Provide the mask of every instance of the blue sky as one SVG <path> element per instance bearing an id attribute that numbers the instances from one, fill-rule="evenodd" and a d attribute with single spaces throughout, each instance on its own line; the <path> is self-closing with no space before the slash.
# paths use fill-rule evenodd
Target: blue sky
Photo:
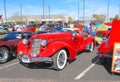
<path id="1" fill-rule="evenodd" d="M 44 13 L 47 14 L 48 14 L 48 6 L 50 3 L 50 12 L 52 15 L 59 14 L 64 14 L 72 17 L 73 18 L 77 18 L 78 16 L 78 3 L 79 5 L 79 17 L 82 17 L 83 15 L 83 0 L 44 0 L 45 5 Z M 43 13 L 43 9 L 42 2 L 43 0 L 6 0 L 6 7 L 7 13 L 7 17 L 9 17 L 13 15 L 18 12 L 19 14 L 20 12 L 20 5 L 22 5 L 22 9 L 23 15 L 42 15 Z M 120 0 L 85 0 L 85 16 L 88 17 L 92 17 L 92 14 L 107 14 L 107 8 L 109 2 L 109 17 L 113 17 L 115 15 L 120 13 Z M 3 19 L 4 17 L 4 0 L 0 0 L 0 14 L 3 14 Z"/>

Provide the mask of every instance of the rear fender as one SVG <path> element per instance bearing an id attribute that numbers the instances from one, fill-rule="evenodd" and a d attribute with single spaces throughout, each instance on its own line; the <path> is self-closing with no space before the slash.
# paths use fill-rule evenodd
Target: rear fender
<path id="1" fill-rule="evenodd" d="M 40 55 L 45 57 L 49 57 L 53 55 L 57 52 L 62 49 L 65 49 L 67 52 L 69 61 L 70 60 L 72 60 L 76 57 L 77 53 L 75 49 L 70 45 L 64 42 L 56 42 L 48 44 L 46 48 L 40 53 Z"/>
<path id="2" fill-rule="evenodd" d="M 1 46 L 0 47 L 4 47 L 8 49 L 10 51 L 8 52 L 12 52 L 11 48 L 9 46 L 3 45 Z"/>
<path id="3" fill-rule="evenodd" d="M 104 53 L 102 52 L 107 53 L 109 53 L 107 54 L 111 53 L 113 48 L 111 47 L 110 46 L 108 43 L 109 42 L 103 41 L 99 46 L 97 49 L 99 53 Z"/>

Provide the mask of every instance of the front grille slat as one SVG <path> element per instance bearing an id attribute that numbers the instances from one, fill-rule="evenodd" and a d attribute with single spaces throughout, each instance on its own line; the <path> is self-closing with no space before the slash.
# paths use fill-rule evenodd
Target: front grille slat
<path id="1" fill-rule="evenodd" d="M 41 39 L 33 39 L 32 43 L 31 56 L 37 56 L 40 52 L 40 45 L 42 41 Z"/>

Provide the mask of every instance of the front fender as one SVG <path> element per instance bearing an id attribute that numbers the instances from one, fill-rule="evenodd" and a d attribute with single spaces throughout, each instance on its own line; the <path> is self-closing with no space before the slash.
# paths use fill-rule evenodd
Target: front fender
<path id="1" fill-rule="evenodd" d="M 94 47 L 96 44 L 96 42 L 94 37 L 87 37 L 85 43 L 87 44 L 91 44 L 92 40 L 94 43 Z"/>
<path id="2" fill-rule="evenodd" d="M 60 50 L 64 48 L 65 49 L 67 50 L 68 55 L 68 59 L 71 60 L 75 58 L 77 54 L 76 50 L 70 45 L 64 42 L 56 42 L 48 44 L 46 48 L 45 47 L 44 51 L 43 51 L 39 54 L 44 57 L 49 57 L 53 55 Z"/>

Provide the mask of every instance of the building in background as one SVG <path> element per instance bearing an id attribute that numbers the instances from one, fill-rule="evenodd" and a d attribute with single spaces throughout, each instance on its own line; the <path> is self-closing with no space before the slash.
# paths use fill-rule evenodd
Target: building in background
<path id="1" fill-rule="evenodd" d="M 68 16 L 60 15 L 50 15 L 50 16 L 48 15 L 44 15 L 44 17 L 41 15 L 25 15 L 21 16 L 12 16 L 8 18 L 7 19 L 8 22 L 19 24 L 29 24 L 31 21 L 36 23 L 40 23 L 44 22 L 49 23 L 59 22 L 68 23 Z"/>

